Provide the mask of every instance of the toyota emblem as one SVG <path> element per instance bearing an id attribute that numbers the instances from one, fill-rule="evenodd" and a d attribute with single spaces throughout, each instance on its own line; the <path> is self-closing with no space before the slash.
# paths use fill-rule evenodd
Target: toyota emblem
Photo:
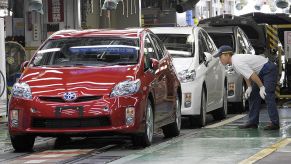
<path id="1" fill-rule="evenodd" d="M 77 99 L 77 97 L 76 93 L 72 92 L 67 92 L 63 95 L 63 99 L 66 101 L 73 101 Z"/>

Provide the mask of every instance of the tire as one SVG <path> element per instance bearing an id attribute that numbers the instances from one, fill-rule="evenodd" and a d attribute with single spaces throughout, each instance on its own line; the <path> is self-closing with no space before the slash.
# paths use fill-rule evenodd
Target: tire
<path id="1" fill-rule="evenodd" d="M 201 94 L 201 100 L 200 111 L 200 115 L 198 116 L 190 116 L 189 119 L 191 128 L 200 127 L 204 127 L 206 124 L 206 116 L 207 112 L 206 114 L 207 105 L 206 94 L 204 89 L 203 87 Z"/>
<path id="2" fill-rule="evenodd" d="M 219 108 L 212 112 L 212 115 L 215 120 L 221 120 L 225 118 L 226 118 L 228 111 L 227 94 L 227 90 L 225 86 L 223 96 L 223 106 L 220 108 Z"/>
<path id="3" fill-rule="evenodd" d="M 146 147 L 151 145 L 153 137 L 154 131 L 154 119 L 152 103 L 150 100 L 151 99 L 148 99 L 145 111 L 145 129 L 144 133 L 140 134 L 137 134 L 133 136 L 132 141 L 134 146 L 141 147 Z"/>
<path id="4" fill-rule="evenodd" d="M 175 122 L 172 123 L 163 127 L 162 126 L 163 133 L 165 137 L 166 138 L 175 137 L 179 135 L 180 134 L 181 124 L 181 105 L 180 98 L 177 93 L 175 107 Z"/>
<path id="5" fill-rule="evenodd" d="M 17 136 L 10 136 L 11 141 L 12 145 L 16 152 L 27 152 L 32 151 L 32 149 L 34 145 L 35 140 L 35 136 L 21 135 Z"/>

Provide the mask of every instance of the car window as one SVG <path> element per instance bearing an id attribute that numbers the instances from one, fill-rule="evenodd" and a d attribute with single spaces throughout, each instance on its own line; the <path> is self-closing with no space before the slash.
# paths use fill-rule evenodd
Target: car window
<path id="1" fill-rule="evenodd" d="M 158 60 L 157 54 L 152 42 L 151 41 L 149 36 L 148 35 L 145 37 L 144 44 L 144 52 L 145 56 L 148 56 L 149 58 L 153 58 Z"/>
<path id="2" fill-rule="evenodd" d="M 231 33 L 208 33 L 211 37 L 217 47 L 218 48 L 223 45 L 227 45 L 232 47 L 234 52 L 236 51 L 236 48 L 233 34 Z"/>
<path id="3" fill-rule="evenodd" d="M 198 46 L 199 52 L 199 63 L 202 64 L 205 60 L 205 56 L 204 52 L 208 52 L 208 47 L 207 49 L 206 43 L 203 36 L 201 32 L 199 32 L 198 39 L 199 48 Z"/>
<path id="4" fill-rule="evenodd" d="M 194 55 L 195 48 L 194 45 L 195 45 L 194 40 L 195 42 L 194 35 L 192 34 L 157 34 L 157 35 L 163 43 L 173 58 L 184 58 L 193 57 Z"/>
<path id="5" fill-rule="evenodd" d="M 237 39 L 239 50 L 239 52 L 237 53 L 243 54 L 247 53 L 247 47 L 244 40 L 243 39 L 242 35 L 240 35 L 242 34 L 238 32 L 237 35 Z"/>
<path id="6" fill-rule="evenodd" d="M 202 31 L 203 34 L 205 38 L 205 41 L 207 45 L 209 52 L 212 53 L 216 50 L 214 45 L 212 44 L 214 44 L 210 37 L 209 36 L 206 32 Z"/>
<path id="7" fill-rule="evenodd" d="M 153 41 L 153 42 L 157 49 L 157 53 L 160 60 L 161 59 L 164 57 L 164 48 L 162 43 L 159 39 L 159 38 L 154 35 L 150 35 Z"/>
<path id="8" fill-rule="evenodd" d="M 253 48 L 248 38 L 245 33 L 241 30 L 240 31 L 246 46 L 247 53 L 251 53 L 253 50 Z"/>
<path id="9" fill-rule="evenodd" d="M 146 35 L 144 41 L 144 60 L 145 70 L 146 70 L 150 68 L 150 60 L 151 58 L 155 59 L 159 60 L 158 59 L 155 48 L 154 47 L 150 39 L 149 35 Z"/>
<path id="10" fill-rule="evenodd" d="M 91 66 L 114 65 L 137 64 L 139 56 L 139 41 L 136 37 L 135 39 L 131 38 L 109 37 L 92 37 L 88 38 L 67 38 L 54 40 L 50 40 L 46 42 L 42 49 L 37 52 L 32 61 L 30 66 Z"/>

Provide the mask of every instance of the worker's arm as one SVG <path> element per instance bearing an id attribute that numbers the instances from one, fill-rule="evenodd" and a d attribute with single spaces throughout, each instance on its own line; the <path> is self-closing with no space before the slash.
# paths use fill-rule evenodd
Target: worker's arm
<path id="1" fill-rule="evenodd" d="M 260 86 L 260 89 L 263 85 L 262 81 L 261 80 L 255 72 L 250 76 L 250 79 L 258 85 L 259 88 Z M 249 82 L 251 81 L 249 80 L 248 80 Z"/>
<path id="2" fill-rule="evenodd" d="M 251 81 L 248 79 L 244 77 L 244 79 L 248 87 L 251 87 Z"/>

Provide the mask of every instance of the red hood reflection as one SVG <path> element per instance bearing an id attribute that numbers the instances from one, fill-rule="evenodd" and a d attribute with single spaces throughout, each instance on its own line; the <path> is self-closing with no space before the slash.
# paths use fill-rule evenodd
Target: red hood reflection
<path id="1" fill-rule="evenodd" d="M 61 68 L 55 67 L 31 67 L 26 69 L 21 77 L 20 82 L 26 82 L 31 88 L 32 94 L 35 96 L 54 96 L 63 95 L 64 92 L 72 91 L 78 93 L 78 95 L 101 95 L 110 94 L 114 86 L 118 83 L 125 80 L 130 79 L 135 79 L 136 74 L 138 69 L 134 66 L 112 66 L 108 67 L 70 67 L 66 68 L 62 67 Z"/>

